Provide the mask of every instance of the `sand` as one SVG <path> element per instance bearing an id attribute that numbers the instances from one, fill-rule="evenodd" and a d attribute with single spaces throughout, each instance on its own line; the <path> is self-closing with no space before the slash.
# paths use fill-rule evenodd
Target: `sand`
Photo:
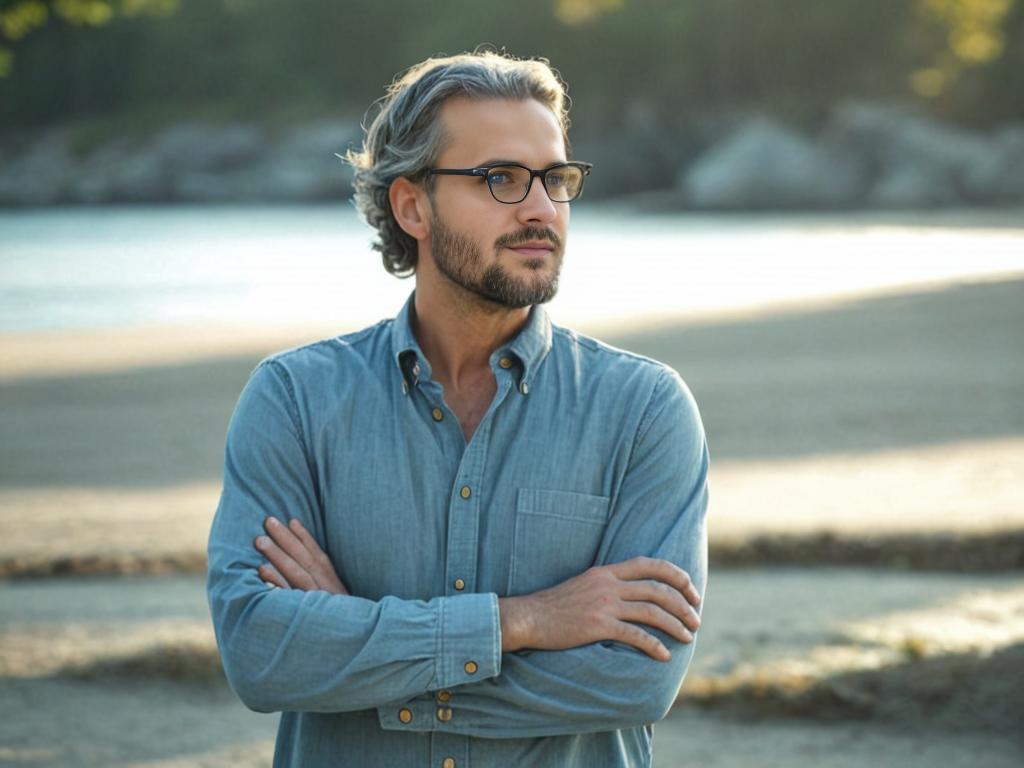
<path id="1" fill-rule="evenodd" d="M 713 571 L 698 651 L 678 706 L 656 730 L 656 764 L 663 767 L 690 765 L 1019 765 L 1024 752 L 1005 711 L 1020 703 L 1024 612 L 1020 573 L 1024 561 L 1024 280 L 1006 280 L 778 310 L 763 315 L 679 323 L 603 336 L 610 342 L 668 361 L 684 375 L 701 405 L 713 457 L 711 523 Z M 330 334 L 328 329 L 167 328 L 0 335 L 0 574 L 15 579 L 0 585 L 0 765 L 77 766 L 204 766 L 268 764 L 276 719 L 248 712 L 233 698 L 220 676 L 202 590 L 205 538 L 219 491 L 224 429 L 246 376 L 263 354 Z"/>
<path id="2" fill-rule="evenodd" d="M 1024 663 L 999 665 L 1001 655 L 1024 661 L 1024 587 L 1015 575 L 957 575 L 867 571 L 860 569 L 740 569 L 712 575 L 696 654 L 673 715 L 654 729 L 658 766 L 689 766 L 691 750 L 707 765 L 784 765 L 805 751 L 824 766 L 861 765 L 890 752 L 907 756 L 899 765 L 924 766 L 941 753 L 947 766 L 1011 765 L 1024 745 L 1012 724 L 1024 703 Z M 0 590 L 0 749 L 0 763 L 57 766 L 264 765 L 268 763 L 277 717 L 249 712 L 232 696 L 220 674 L 200 576 L 145 579 L 51 579 L 19 583 Z M 935 702 L 934 680 L 968 659 L 974 676 L 987 684 L 973 687 L 959 675 L 956 694 Z M 838 682 L 845 681 L 846 697 L 823 697 L 820 691 Z"/>

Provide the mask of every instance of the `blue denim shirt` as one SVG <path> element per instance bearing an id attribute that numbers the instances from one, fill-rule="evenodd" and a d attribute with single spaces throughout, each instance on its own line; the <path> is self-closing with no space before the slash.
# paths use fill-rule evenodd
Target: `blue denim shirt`
<path id="1" fill-rule="evenodd" d="M 707 446 L 696 406 L 681 378 L 667 366 L 552 325 L 542 307 L 534 307 L 521 333 L 490 356 L 497 392 L 468 444 L 411 330 L 412 297 L 395 320 L 271 356 L 256 366 L 238 402 L 227 435 L 223 491 L 209 539 L 208 595 L 225 673 L 235 692 L 254 711 L 282 711 L 274 766 L 587 766 L 645 766 L 651 763 L 652 724 L 671 707 L 694 649 L 650 628 L 673 654 L 669 662 L 656 661 L 631 646 L 608 641 L 565 650 L 502 653 L 498 598 L 548 588 L 591 567 L 645 555 L 669 560 L 688 571 L 702 594 L 706 579 Z M 268 588 L 256 572 L 263 559 L 252 545 L 267 515 L 300 519 L 328 554 L 351 596 Z"/>

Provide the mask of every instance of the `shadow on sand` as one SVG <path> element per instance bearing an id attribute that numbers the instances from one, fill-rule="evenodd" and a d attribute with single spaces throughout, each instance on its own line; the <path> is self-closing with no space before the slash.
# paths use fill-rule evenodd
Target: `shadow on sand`
<path id="1" fill-rule="evenodd" d="M 793 311 L 733 322 L 669 326 L 607 339 L 610 343 L 663 360 L 681 372 L 700 402 L 714 459 L 772 458 L 871 450 L 1024 434 L 1024 281 L 957 286 L 937 291 L 863 300 L 815 311 Z M 232 408 L 259 355 L 241 355 L 163 367 L 150 367 L 98 375 L 24 379 L 0 384 L 0 486 L 159 487 L 220 479 L 224 435 Z"/>

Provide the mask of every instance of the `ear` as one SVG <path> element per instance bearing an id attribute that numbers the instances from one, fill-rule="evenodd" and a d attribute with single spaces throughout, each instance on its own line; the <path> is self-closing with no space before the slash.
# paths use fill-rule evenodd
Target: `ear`
<path id="1" fill-rule="evenodd" d="M 390 186 L 388 192 L 391 209 L 397 223 L 404 231 L 416 240 L 421 240 L 429 235 L 429 201 L 424 190 L 404 177 L 399 177 Z"/>

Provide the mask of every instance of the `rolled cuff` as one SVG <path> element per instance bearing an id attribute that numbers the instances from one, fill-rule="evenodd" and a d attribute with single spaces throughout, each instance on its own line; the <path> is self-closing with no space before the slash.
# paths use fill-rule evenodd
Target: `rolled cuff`
<path id="1" fill-rule="evenodd" d="M 440 691 L 498 676 L 501 671 L 501 630 L 498 600 L 496 593 L 479 593 L 446 597 L 441 600 L 436 675 L 430 687 Z M 379 722 L 382 729 L 418 731 L 442 729 L 452 716 L 456 704 L 440 706 L 429 694 L 403 702 L 393 702 L 377 708 Z"/>

